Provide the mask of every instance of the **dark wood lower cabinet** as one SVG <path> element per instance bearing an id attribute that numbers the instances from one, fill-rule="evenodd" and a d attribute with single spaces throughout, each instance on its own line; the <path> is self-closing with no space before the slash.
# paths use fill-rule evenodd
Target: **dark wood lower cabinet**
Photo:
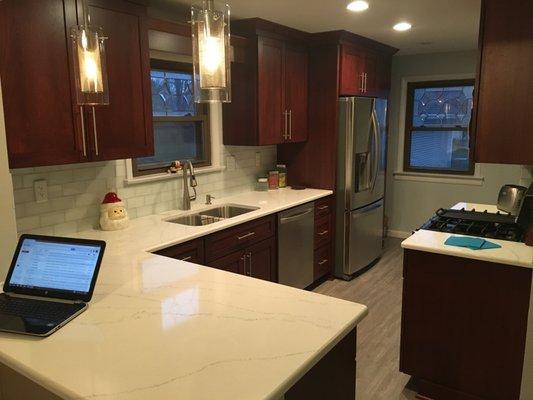
<path id="1" fill-rule="evenodd" d="M 246 254 L 245 250 L 240 250 L 232 253 L 228 255 L 215 260 L 208 263 L 208 266 L 218 269 L 239 274 L 244 274 L 245 268 L 246 258 L 247 254 Z"/>
<path id="2" fill-rule="evenodd" d="M 247 264 L 248 272 L 247 274 L 252 277 L 269 281 L 276 281 L 277 279 L 276 273 L 277 269 L 277 246 L 275 237 L 271 238 L 251 246 L 247 248 L 248 260 Z"/>
<path id="3" fill-rule="evenodd" d="M 202 238 L 194 240 L 188 242 L 157 251 L 154 253 L 156 254 L 180 260 L 198 264 L 204 264 L 205 260 L 204 247 L 204 241 Z"/>
<path id="4" fill-rule="evenodd" d="M 285 400 L 354 400 L 356 393 L 356 349 L 357 333 L 355 328 L 345 337 L 285 394 Z"/>
<path id="5" fill-rule="evenodd" d="M 405 250 L 404 266 L 400 370 L 419 379 L 419 393 L 428 397 L 440 400 L 519 400 L 523 366 L 532 276 L 532 269 L 410 250 Z"/>

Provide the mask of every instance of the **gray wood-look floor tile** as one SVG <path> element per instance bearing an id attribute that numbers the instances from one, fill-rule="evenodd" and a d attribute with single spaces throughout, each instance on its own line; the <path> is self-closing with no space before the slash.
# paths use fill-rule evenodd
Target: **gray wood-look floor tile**
<path id="1" fill-rule="evenodd" d="M 357 373 L 357 400 L 398 400 L 415 399 L 415 392 L 405 387 L 410 377 L 399 371 L 399 359 L 402 291 L 402 273 L 403 253 L 398 239 L 387 239 L 383 256 L 375 266 L 360 276 L 349 282 L 337 279 L 325 282 L 314 290 L 319 293 L 367 305 L 369 309 L 369 314 L 366 319 L 362 321 L 358 328 Z"/>

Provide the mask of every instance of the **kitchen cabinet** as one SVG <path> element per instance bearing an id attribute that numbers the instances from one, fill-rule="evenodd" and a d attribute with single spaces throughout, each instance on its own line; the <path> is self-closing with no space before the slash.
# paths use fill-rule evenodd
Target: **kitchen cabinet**
<path id="1" fill-rule="evenodd" d="M 10 168 L 27 167 L 41 165 L 70 163 L 82 161 L 82 128 L 79 110 L 74 104 L 74 78 L 71 74 L 69 55 L 70 51 L 67 27 L 76 25 L 76 15 L 75 2 L 71 0 L 5 0 L 0 2 L 0 76 L 3 94 L 4 110 Z"/>
<path id="2" fill-rule="evenodd" d="M 416 378 L 419 394 L 429 398 L 466 400 L 479 399 L 491 400 L 508 399 L 519 400 L 530 299 L 532 273 L 531 269 L 412 250 L 404 250 L 404 268 L 400 362 L 400 370 Z"/>
<path id="3" fill-rule="evenodd" d="M 483 0 L 482 5 L 480 40 L 480 62 L 478 70 L 476 94 L 475 157 L 476 162 L 533 165 L 533 120 L 527 111 L 533 88 L 533 39 L 533 25 L 531 19 L 533 12 L 533 2 L 520 0 L 503 1 L 497 0 Z"/>
<path id="4" fill-rule="evenodd" d="M 204 237 L 154 252 L 159 255 L 207 266 L 270 281 L 277 281 L 277 256 L 275 216 L 267 216 L 220 231 Z"/>
<path id="5" fill-rule="evenodd" d="M 333 255 L 333 197 L 330 196 L 315 202 L 315 218 L 314 247 L 314 280 L 315 282 L 329 275 L 334 264 Z"/>
<path id="6" fill-rule="evenodd" d="M 88 144 L 92 160 L 107 160 L 131 158 L 153 155 L 154 150 L 149 53 L 146 7 L 123 0 L 88 0 L 91 19 L 95 25 L 104 27 L 104 31 L 109 38 L 106 42 L 106 58 L 108 73 L 110 104 L 93 109 L 87 108 L 86 120 L 88 121 Z M 81 9 L 77 18 L 82 18 Z"/>
<path id="7" fill-rule="evenodd" d="M 156 254 L 172 258 L 183 261 L 187 261 L 193 263 L 200 264 L 204 264 L 205 260 L 204 253 L 204 242 L 203 238 L 198 239 L 157 251 L 154 253 Z"/>
<path id="8" fill-rule="evenodd" d="M 229 254 L 208 263 L 208 266 L 219 269 L 252 277 L 269 281 L 275 281 L 276 269 L 276 246 L 275 237 L 271 238 L 249 246 L 243 249 Z"/>
<path id="9" fill-rule="evenodd" d="M 338 158 L 338 102 L 340 96 L 362 96 L 388 98 L 390 89 L 392 56 L 396 53 L 397 49 L 346 31 L 332 31 L 309 35 L 307 48 L 308 62 L 308 119 L 307 140 L 301 144 L 284 143 L 278 146 L 278 162 L 286 164 L 288 169 L 289 184 L 323 189 L 336 190 Z"/>
<path id="10" fill-rule="evenodd" d="M 153 154 L 153 141 L 146 15 L 146 7 L 132 2 L 121 0 L 89 0 L 92 20 L 102 26 L 109 39 L 106 43 L 110 99 L 111 105 L 93 108 L 78 106 L 75 101 L 75 85 L 73 72 L 71 68 L 70 28 L 77 25 L 82 13 L 75 0 L 24 1 L 7 0 L 0 2 L 0 74 L 2 85 L 7 140 L 10 168 L 31 167 L 144 156 Z"/>
<path id="11" fill-rule="evenodd" d="M 240 48 L 236 45 L 235 56 L 232 65 L 232 102 L 224 105 L 224 145 L 270 145 L 303 141 L 307 140 L 308 98 L 308 63 L 305 39 L 307 34 L 260 19 L 256 18 L 232 22 L 232 32 L 249 40 Z"/>
<path id="12" fill-rule="evenodd" d="M 351 96 L 387 97 L 390 90 L 390 66 L 391 60 L 369 49 L 359 47 L 349 44 L 341 44 L 341 58 L 339 78 L 340 95 Z"/>

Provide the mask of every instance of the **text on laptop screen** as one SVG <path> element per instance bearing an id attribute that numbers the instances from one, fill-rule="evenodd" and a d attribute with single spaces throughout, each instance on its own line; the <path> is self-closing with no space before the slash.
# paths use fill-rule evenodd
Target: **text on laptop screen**
<path id="1" fill-rule="evenodd" d="M 51 242 L 26 238 L 23 242 L 10 280 L 10 285 L 19 287 L 69 291 L 79 293 L 88 293 L 101 250 L 99 246 Z"/>

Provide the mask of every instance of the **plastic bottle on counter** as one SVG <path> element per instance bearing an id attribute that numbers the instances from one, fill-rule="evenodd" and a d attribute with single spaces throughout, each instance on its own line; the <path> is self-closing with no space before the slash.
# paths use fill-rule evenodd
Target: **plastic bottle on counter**
<path id="1" fill-rule="evenodd" d="M 278 175 L 278 186 L 279 188 L 283 188 L 287 187 L 287 169 L 285 164 L 279 164 L 277 165 Z"/>

